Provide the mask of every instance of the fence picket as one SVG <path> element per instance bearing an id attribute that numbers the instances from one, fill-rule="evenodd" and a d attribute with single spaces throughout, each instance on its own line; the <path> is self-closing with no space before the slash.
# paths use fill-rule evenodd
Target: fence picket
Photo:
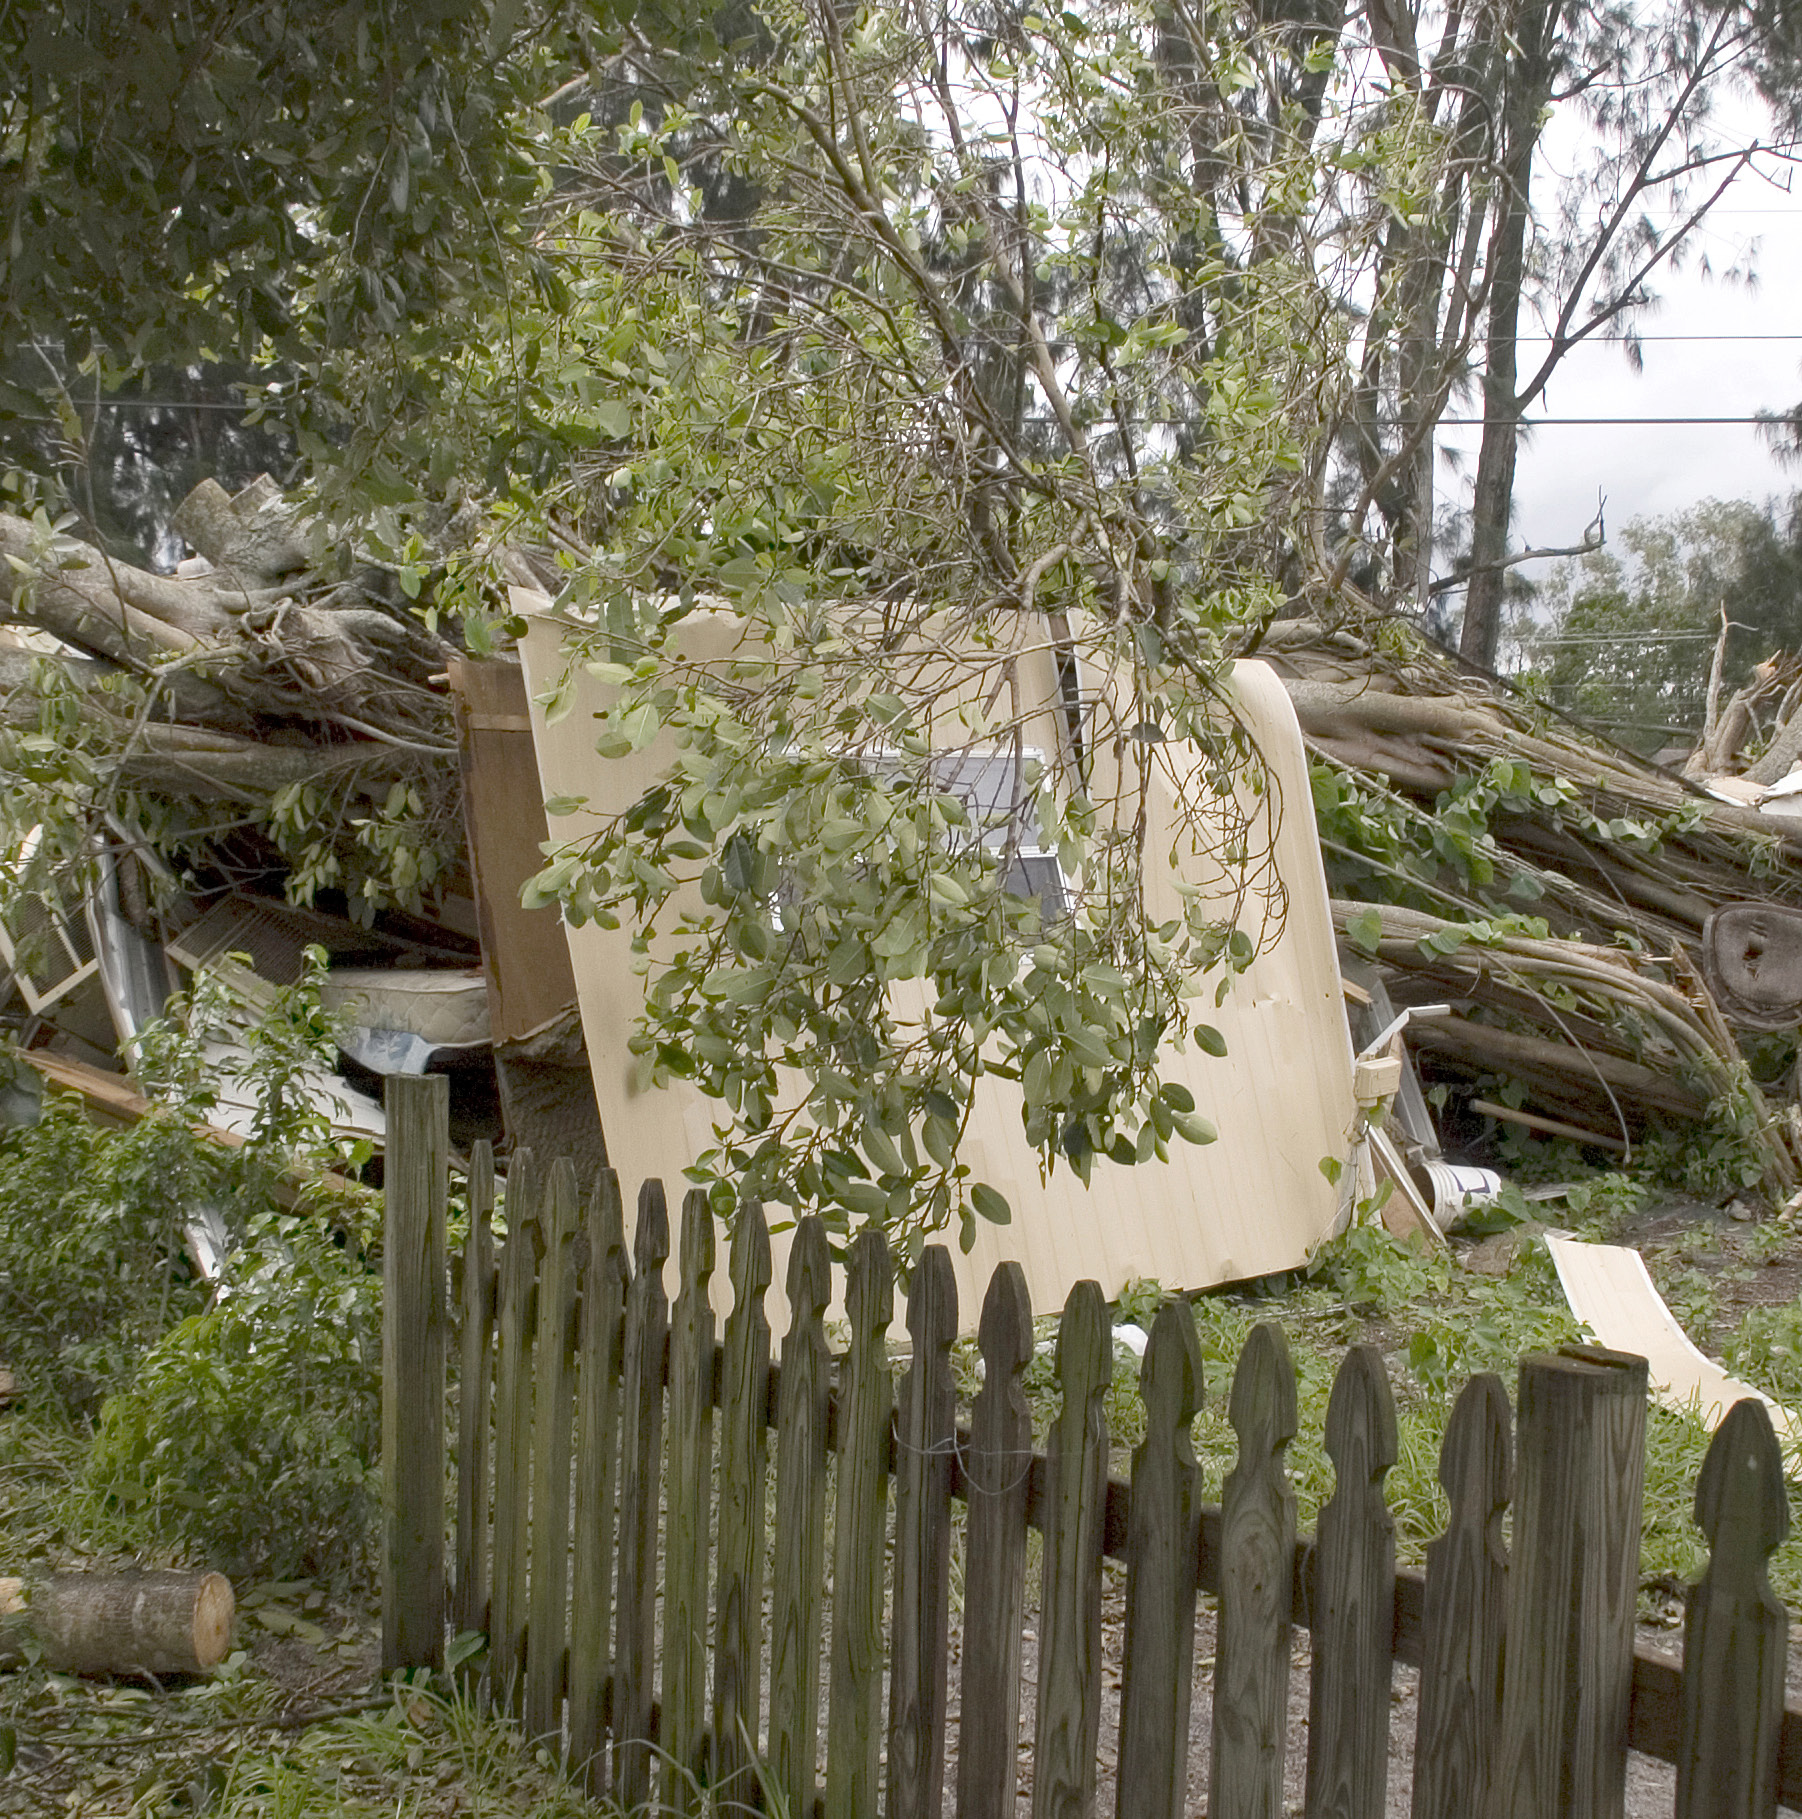
<path id="1" fill-rule="evenodd" d="M 716 1598 L 713 1745 L 713 1778 L 724 1799 L 748 1802 L 760 1720 L 763 1563 L 770 1390 L 770 1330 L 763 1301 L 772 1276 L 768 1225 L 761 1206 L 753 1201 L 739 1207 L 733 1226 L 728 1264 L 735 1298 L 725 1327 L 720 1404 L 719 1536 Z"/>
<path id="2" fill-rule="evenodd" d="M 446 1305 L 446 1209 L 448 1182 L 448 1087 L 443 1077 L 395 1077 L 386 1086 L 386 1109 L 398 1139 L 386 1180 L 383 1265 L 385 1318 L 382 1331 L 383 1595 L 382 1661 L 385 1669 L 444 1666 L 444 1537 Z"/>
<path id="3" fill-rule="evenodd" d="M 1748 1397 L 1734 1405 L 1712 1440 L 1696 1487 L 1694 1518 L 1710 1543 L 1709 1566 L 1689 1593 L 1686 1625 L 1676 1819 L 1766 1819 L 1775 1812 L 1786 1673 L 1788 1616 L 1767 1580 L 1768 1560 L 1790 1529 L 1782 1456 L 1765 1405 Z"/>
<path id="4" fill-rule="evenodd" d="M 662 1643 L 663 1677 L 660 1731 L 665 1810 L 674 1814 L 694 1808 L 705 1752 L 712 1478 L 712 1414 L 715 1324 L 709 1292 L 715 1261 L 715 1220 L 707 1192 L 696 1187 L 685 1195 L 680 1233 L 680 1287 L 671 1322 L 668 1408 L 667 1551 Z"/>
<path id="5" fill-rule="evenodd" d="M 601 1170 L 588 1211 L 581 1283 L 576 1462 L 574 1576 L 569 1663 L 568 1710 L 570 1761 L 598 1797 L 606 1781 L 604 1744 L 609 1702 L 608 1674 L 617 1483 L 617 1449 L 625 1301 L 630 1276 L 623 1233 L 623 1212 L 617 1174 L 611 1169 Z"/>
<path id="6" fill-rule="evenodd" d="M 1383 1481 L 1399 1455 L 1394 1401 L 1380 1351 L 1361 1344 L 1349 1350 L 1335 1378 L 1326 1420 L 1325 1447 L 1335 1469 L 1335 1489 L 1318 1519 L 1306 1803 L 1307 1819 L 1381 1819 L 1386 1804 L 1394 1598 L 1394 1524 L 1384 1499 Z"/>
<path id="7" fill-rule="evenodd" d="M 791 1322 L 782 1346 L 778 1398 L 776 1533 L 773 1564 L 769 1765 L 775 1793 L 797 1819 L 812 1819 L 815 1803 L 823 1576 L 825 1568 L 825 1503 L 829 1432 L 830 1361 L 824 1330 L 824 1312 L 831 1299 L 830 1259 L 824 1226 L 816 1214 L 799 1220 L 790 1256 L 786 1287 Z"/>
<path id="8" fill-rule="evenodd" d="M 542 1218 L 545 1246 L 540 1268 L 535 1361 L 531 1573 L 524 1719 L 529 1736 L 543 1739 L 561 1739 L 563 1670 L 567 1623 L 574 1306 L 573 1250 L 576 1233 L 576 1181 L 570 1160 L 559 1157 L 550 1171 Z"/>
<path id="9" fill-rule="evenodd" d="M 1451 1508 L 1445 1532 L 1428 1545 L 1423 1617 L 1425 1657 L 1421 1667 L 1411 1819 L 1464 1819 L 1479 1812 L 1490 1781 L 1499 1732 L 1506 1608 L 1507 1564 L 1501 1525 L 1512 1493 L 1512 1418 L 1502 1380 L 1489 1372 L 1470 1380 L 1455 1403 L 1442 1443 L 1438 1474 Z"/>
<path id="10" fill-rule="evenodd" d="M 1186 1807 L 1195 1620 L 1199 1477 L 1190 1430 L 1203 1396 L 1203 1367 L 1193 1313 L 1187 1301 L 1173 1297 L 1159 1307 L 1139 1377 L 1146 1435 L 1133 1456 L 1124 1637 L 1124 1669 L 1117 1788 L 1118 1819 L 1180 1819 Z"/>
<path id="11" fill-rule="evenodd" d="M 1489 1819 L 1533 1819 L 1553 1811 L 1563 1819 L 1619 1819 L 1623 1806 L 1637 1594 L 1647 1375 L 1646 1360 L 1591 1347 L 1573 1347 L 1560 1356 L 1528 1356 L 1519 1364 L 1517 1474 L 1501 1736 Z"/>
<path id="12" fill-rule="evenodd" d="M 886 1239 L 878 1227 L 868 1226 L 852 1242 L 847 1271 L 846 1306 L 851 1339 L 838 1378 L 836 1503 L 832 1579 L 833 1601 L 825 1819 L 868 1819 L 879 1810 L 882 1721 L 885 1537 L 893 1391 L 885 1343 L 893 1311 L 893 1271 Z"/>
<path id="13" fill-rule="evenodd" d="M 1070 1292 L 1060 1322 L 1055 1361 L 1062 1406 L 1047 1441 L 1047 1491 L 1039 1644 L 1039 1669 L 1032 1819 L 1055 1819 L 1092 1813 L 1100 1710 L 1101 1574 L 1109 1438 L 1103 1405 L 1112 1370 L 1111 1322 L 1098 1283 L 1083 1280 Z"/>
<path id="14" fill-rule="evenodd" d="M 459 1344 L 460 1353 L 456 1504 L 456 1555 L 452 1626 L 456 1632 L 483 1632 L 488 1625 L 489 1569 L 490 1433 L 494 1333 L 495 1269 L 492 1224 L 494 1178 L 492 1146 L 485 1138 L 472 1146 L 467 1183 L 469 1222 L 463 1260 Z"/>
<path id="15" fill-rule="evenodd" d="M 958 1762 L 958 1819 L 1012 1819 L 1015 1806 L 1028 1501 L 1032 1443 L 1031 1411 L 1020 1379 L 1034 1347 L 1030 1303 L 1019 1263 L 1007 1260 L 991 1276 L 980 1321 L 978 1343 L 985 1379 L 973 1406 L 971 1436 L 965 1462 L 967 1514 Z"/>
<path id="16" fill-rule="evenodd" d="M 490 1673 L 501 1708 L 517 1712 L 522 1695 L 526 1645 L 532 1429 L 533 1346 L 535 1341 L 538 1256 L 540 1241 L 537 1170 L 531 1150 L 522 1148 L 510 1159 L 505 1204 L 507 1236 L 500 1263 L 497 1375 L 494 1428 L 495 1459 Z"/>
<path id="17" fill-rule="evenodd" d="M 940 1244 L 923 1250 L 910 1285 L 907 1319 L 914 1352 L 897 1410 L 897 1466 L 887 1814 L 890 1819 L 939 1819 L 943 1803 L 953 1454 L 956 1441 L 956 1400 L 949 1353 L 957 1331 L 957 1290 L 949 1252 Z"/>
<path id="18" fill-rule="evenodd" d="M 620 1500 L 613 1713 L 615 1794 L 620 1805 L 629 1809 L 650 1800 L 655 1729 L 653 1719 L 658 1539 L 662 1442 L 664 1353 L 668 1326 L 668 1306 L 661 1274 L 670 1249 L 667 1209 L 661 1181 L 647 1180 L 640 1188 L 634 1245 L 633 1277 L 627 1298 L 621 1401 Z"/>
<path id="19" fill-rule="evenodd" d="M 1296 1384 L 1286 1342 L 1278 1327 L 1262 1322 L 1253 1329 L 1240 1355 L 1230 1394 L 1229 1418 L 1238 1440 L 1238 1458 L 1223 1488 L 1217 1655 L 1213 1701 L 1213 1741 L 1208 1812 L 1243 1819 L 1282 1819 L 1294 1567 L 1295 1501 L 1281 1458 L 1297 1427 Z"/>

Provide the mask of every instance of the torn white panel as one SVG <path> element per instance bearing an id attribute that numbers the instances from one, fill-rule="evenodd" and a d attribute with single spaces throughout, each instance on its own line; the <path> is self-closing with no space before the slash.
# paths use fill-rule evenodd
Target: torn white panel
<path id="1" fill-rule="evenodd" d="M 1791 1413 L 1756 1387 L 1734 1377 L 1694 1346 L 1659 1294 L 1637 1249 L 1586 1242 L 1549 1232 L 1544 1235 L 1571 1310 L 1607 1349 L 1645 1356 L 1648 1362 L 1650 1386 L 1660 1401 L 1677 1410 L 1695 1410 L 1707 1427 L 1714 1430 L 1734 1403 L 1751 1397 L 1765 1404 L 1775 1430 L 1788 1449 L 1802 1445 L 1802 1430 Z"/>
<path id="2" fill-rule="evenodd" d="M 1225 1061 L 1191 1048 L 1168 1057 L 1165 1076 L 1186 1086 L 1220 1135 L 1208 1146 L 1174 1145 L 1169 1165 L 1126 1168 L 1098 1162 L 1088 1188 L 1063 1168 L 1041 1181 L 1038 1156 L 1024 1138 L 1019 1087 L 992 1077 L 982 1083 L 960 1157 L 1011 1201 L 1010 1226 L 979 1225 L 971 1253 L 952 1248 L 964 1329 L 974 1328 L 990 1273 L 1004 1258 L 1020 1262 L 1035 1313 L 1056 1311 L 1076 1281 L 1092 1277 L 1112 1296 L 1135 1278 L 1155 1279 L 1169 1289 L 1197 1288 L 1299 1266 L 1334 1227 L 1338 1193 L 1320 1170 L 1323 1158 L 1352 1164 L 1352 1063 L 1305 752 L 1289 696 L 1267 666 L 1251 661 L 1234 667 L 1233 704 L 1266 759 L 1280 812 L 1272 840 L 1274 871 L 1284 890 L 1281 931 L 1207 1019 L 1225 1036 Z M 673 1190 L 697 1150 L 711 1147 L 716 1107 L 684 1083 L 643 1091 L 625 1041 L 643 1011 L 644 980 L 632 967 L 631 932 L 587 925 L 568 935 L 598 1105 L 630 1209 L 636 1182 L 657 1175 Z M 594 718 L 614 692 L 578 666 L 568 678 L 568 712 L 550 720 L 543 704 L 565 675 L 560 631 L 545 597 L 516 590 L 512 599 L 530 627 L 521 643 L 540 778 L 546 796 L 583 799 L 585 807 L 555 823 L 559 840 L 579 839 L 628 806 L 669 771 L 678 753 L 667 733 L 626 758 L 596 757 Z M 1025 744 L 1053 752 L 1065 736 L 1056 655 L 1028 614 L 998 631 L 995 649 L 960 653 L 960 691 L 979 704 L 1001 684 L 1015 689 Z M 1165 853 L 1178 843 L 1178 788 L 1202 770 L 1187 747 L 1165 741 L 1148 803 L 1147 848 Z M 727 615 L 699 611 L 682 623 L 683 653 L 696 664 L 729 663 L 742 652 L 743 624 Z M 1234 913 L 1234 884 L 1198 858 L 1187 884 Z M 1159 876 L 1148 887 L 1154 916 L 1175 918 L 1184 908 L 1174 882 Z M 968 746 L 947 699 L 943 740 L 950 751 Z M 780 1297 L 786 1240 L 778 1234 L 772 1309 Z M 1109 743 L 1094 754 L 1098 772 L 1121 760 Z"/>

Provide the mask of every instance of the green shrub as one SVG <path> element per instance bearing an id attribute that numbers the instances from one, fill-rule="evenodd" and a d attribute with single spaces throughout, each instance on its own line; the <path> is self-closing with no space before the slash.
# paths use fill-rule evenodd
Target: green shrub
<path id="1" fill-rule="evenodd" d="M 15 1371 L 28 1394 L 75 1418 L 91 1413 L 103 1396 L 129 1379 L 140 1355 L 170 1324 L 202 1307 L 211 1292 L 189 1267 L 183 1252 L 182 1226 L 195 1207 L 230 1204 L 239 1196 L 251 1165 L 247 1159 L 198 1140 L 176 1116 L 158 1114 L 125 1131 L 98 1131 L 67 1096 L 49 1093 L 36 1126 L 0 1130 L 0 1361 Z"/>
<path id="2" fill-rule="evenodd" d="M 180 1541 L 227 1572 L 359 1577 L 370 1562 L 379 1494 L 376 1476 L 380 1445 L 380 1279 L 311 1219 L 268 1213 L 253 1221 L 218 1304 L 181 1320 L 149 1349 L 131 1385 L 106 1401 L 87 1469 L 88 1487 L 106 1506 L 146 1518 L 160 1539 Z"/>

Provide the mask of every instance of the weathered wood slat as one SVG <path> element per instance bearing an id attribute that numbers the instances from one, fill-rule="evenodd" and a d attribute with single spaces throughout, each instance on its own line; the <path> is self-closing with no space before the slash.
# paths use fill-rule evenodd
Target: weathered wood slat
<path id="1" fill-rule="evenodd" d="M 763 1300 L 772 1276 L 768 1223 L 759 1203 L 742 1204 L 733 1221 L 729 1265 L 735 1300 L 725 1328 L 721 1375 L 718 1569 L 716 1597 L 713 1744 L 713 1780 L 722 1800 L 749 1803 L 754 1790 L 753 1764 L 758 1752 L 761 1698 L 762 1596 L 770 1405 L 770 1330 Z"/>
<path id="2" fill-rule="evenodd" d="M 1296 1385 L 1285 1338 L 1273 1323 L 1255 1326 L 1238 1360 L 1229 1402 L 1229 1418 L 1238 1440 L 1238 1458 L 1224 1485 L 1219 1544 L 1219 1602 L 1209 1812 L 1244 1819 L 1283 1819 L 1283 1779 L 1291 1647 L 1290 1618 L 1295 1592 L 1295 1500 L 1281 1457 L 1297 1427 Z"/>
<path id="3" fill-rule="evenodd" d="M 663 1807 L 670 1814 L 692 1810 L 697 1801 L 705 1754 L 710 1547 L 712 1528 L 712 1420 L 715 1323 L 710 1297 L 715 1258 L 715 1221 L 707 1193 L 697 1187 L 685 1195 L 680 1232 L 680 1288 L 671 1320 L 666 1509 L 667 1548 L 662 1643 L 663 1681 L 659 1738 L 663 1760 Z"/>
<path id="4" fill-rule="evenodd" d="M 649 1801 L 652 1792 L 657 1581 L 662 1449 L 664 1356 L 668 1330 L 668 1305 L 661 1274 L 669 1252 L 669 1224 L 662 1183 L 653 1179 L 641 1185 L 624 1335 L 621 1418 L 618 1576 L 614 1673 L 614 1789 L 619 1805 L 629 1809 Z"/>
<path id="5" fill-rule="evenodd" d="M 951 1470 L 956 1440 L 956 1397 L 949 1352 L 957 1333 L 957 1290 L 950 1255 L 942 1245 L 926 1246 L 915 1268 L 908 1299 L 908 1325 L 914 1352 L 897 1410 L 893 1620 L 891 1648 L 887 1819 L 940 1819 L 944 1791 L 951 1533 Z"/>
<path id="6" fill-rule="evenodd" d="M 1048 1514 L 1044 1535 L 1032 1819 L 1060 1819 L 1092 1813 L 1100 1710 L 1101 1618 L 1101 1569 L 1109 1438 L 1103 1403 L 1112 1372 L 1111 1322 L 1098 1283 L 1083 1280 L 1073 1288 L 1062 1313 L 1057 1343 L 1056 1370 L 1062 1401 L 1047 1444 Z"/>
<path id="7" fill-rule="evenodd" d="M 1775 1812 L 1779 1745 L 1784 1709 L 1788 1616 L 1768 1582 L 1768 1561 L 1789 1531 L 1789 1517 L 1781 1451 L 1764 1404 L 1749 1398 L 1734 1405 L 1712 1440 L 1695 1490 L 1695 1519 L 1710 1543 L 1709 1565 L 1687 1598 L 1682 1721 L 1675 1819 L 1766 1819 Z"/>
<path id="8" fill-rule="evenodd" d="M 467 1185 L 469 1224 L 463 1259 L 459 1343 L 460 1354 L 456 1502 L 456 1568 L 452 1624 L 456 1632 L 482 1632 L 487 1630 L 489 1596 L 490 1442 L 495 1310 L 495 1269 L 492 1224 L 494 1181 L 492 1146 L 485 1138 L 472 1146 Z"/>
<path id="9" fill-rule="evenodd" d="M 1576 1346 L 1559 1356 L 1533 1355 L 1521 1361 L 1518 1398 L 1517 1476 L 1501 1738 L 1489 1819 L 1619 1819 L 1622 1809 L 1633 1669 L 1633 1628 L 1636 1615 L 1647 1370 L 1645 1359 Z"/>
<path id="10" fill-rule="evenodd" d="M 545 1248 L 540 1267 L 535 1361 L 531 1573 L 524 1722 L 529 1736 L 560 1741 L 567 1615 L 571 1452 L 573 1415 L 574 1265 L 578 1192 L 572 1163 L 560 1157 L 550 1169 L 542 1220 Z"/>
<path id="11" fill-rule="evenodd" d="M 574 1534 L 574 1569 L 568 1687 L 570 1763 L 597 1797 L 604 1791 L 616 1505 L 619 1413 L 626 1295 L 630 1277 L 623 1231 L 623 1213 L 618 1178 L 612 1169 L 600 1173 L 588 1211 L 581 1280 Z"/>
<path id="12" fill-rule="evenodd" d="M 886 1525 L 893 1392 L 885 1342 L 893 1311 L 893 1271 L 886 1240 L 879 1228 L 866 1227 L 851 1244 L 845 1300 L 851 1338 L 838 1381 L 836 1497 L 832 1586 L 833 1597 L 825 1819 L 869 1819 L 880 1810 Z"/>
<path id="13" fill-rule="evenodd" d="M 1464 1819 L 1479 1812 L 1490 1781 L 1499 1732 L 1506 1611 L 1507 1563 L 1501 1524 L 1512 1493 L 1512 1420 L 1504 1386 L 1494 1374 L 1482 1374 L 1468 1382 L 1453 1409 L 1441 1447 L 1438 1475 L 1449 1501 L 1447 1530 L 1427 1547 L 1412 1819 Z"/>
<path id="14" fill-rule="evenodd" d="M 984 1368 L 983 1387 L 975 1399 L 960 1488 L 968 1504 L 962 1643 L 957 1811 L 960 1819 L 1014 1819 L 1026 1554 L 1026 1514 L 1033 1457 L 1031 1410 L 1020 1380 L 1033 1346 L 1030 1302 L 1019 1264 L 1002 1263 L 991 1277 L 980 1319 L 978 1345 Z"/>
<path id="15" fill-rule="evenodd" d="M 444 1491 L 446 1468 L 444 1413 L 447 1324 L 448 1083 L 443 1076 L 394 1076 L 387 1084 L 386 1109 L 389 1132 L 384 1222 L 383 1419 L 383 1668 L 443 1667 L 445 1618 Z"/>
<path id="16" fill-rule="evenodd" d="M 1351 1348 L 1337 1373 L 1326 1420 L 1325 1447 L 1335 1469 L 1335 1490 L 1318 1519 L 1306 1803 L 1307 1819 L 1382 1819 L 1386 1803 L 1394 1596 L 1394 1525 L 1384 1499 L 1383 1481 L 1397 1460 L 1398 1438 L 1393 1398 L 1381 1353 L 1370 1345 Z"/>
<path id="17" fill-rule="evenodd" d="M 825 1509 L 829 1432 L 830 1362 L 823 1321 L 831 1296 L 830 1258 L 824 1226 L 815 1214 L 799 1221 L 791 1249 L 786 1289 L 791 1321 L 782 1349 L 778 1395 L 776 1531 L 773 1562 L 769 1767 L 775 1793 L 798 1819 L 812 1819 L 815 1800 L 823 1583 L 825 1567 Z"/>
<path id="18" fill-rule="evenodd" d="M 1146 1434 L 1133 1456 L 1131 1523 L 1128 1531 L 1123 1690 L 1117 1778 L 1119 1819 L 1180 1819 L 1186 1808 L 1196 1600 L 1196 1554 L 1200 1477 L 1190 1431 L 1202 1399 L 1203 1367 L 1193 1313 L 1187 1301 L 1171 1297 L 1157 1310 L 1140 1375 Z"/>
<path id="19" fill-rule="evenodd" d="M 527 1616 L 532 1423 L 533 1349 L 535 1341 L 538 1256 L 541 1243 L 538 1176 L 532 1151 L 522 1148 L 510 1160 L 504 1205 L 507 1233 L 499 1267 L 497 1378 L 494 1425 L 493 1581 L 491 1599 L 490 1678 L 497 1701 L 503 1709 L 517 1711 L 522 1697 Z"/>

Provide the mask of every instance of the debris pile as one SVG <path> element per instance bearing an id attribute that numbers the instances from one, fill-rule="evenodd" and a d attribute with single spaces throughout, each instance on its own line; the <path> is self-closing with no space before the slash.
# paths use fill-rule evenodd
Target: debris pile
<path id="1" fill-rule="evenodd" d="M 1442 1077 L 1478 1087 L 1499 1077 L 1526 1089 L 1526 1114 L 1581 1129 L 1615 1148 L 1662 1128 L 1705 1123 L 1732 1132 L 1758 1161 L 1767 1194 L 1787 1197 L 1802 1179 L 1802 1124 L 1793 1076 L 1757 1079 L 1747 1057 L 1762 1035 L 1802 1024 L 1802 819 L 1772 806 L 1802 802 L 1783 788 L 1740 797 L 1621 749 L 1391 625 L 1378 631 L 1299 620 L 1272 625 L 1260 651 L 1282 673 L 1312 754 L 1323 763 L 1322 833 L 1337 926 L 1347 951 L 1379 962 L 1398 1006 L 1449 999 L 1453 1014 L 1417 1025 L 1410 1038 Z M 1781 694 L 1769 765 L 1793 742 L 1783 773 L 1802 751 L 1802 724 L 1789 734 L 1802 693 L 1802 664 L 1784 660 L 1714 717 L 1742 728 L 1715 734 L 1715 759 L 1744 743 L 1759 701 Z"/>

